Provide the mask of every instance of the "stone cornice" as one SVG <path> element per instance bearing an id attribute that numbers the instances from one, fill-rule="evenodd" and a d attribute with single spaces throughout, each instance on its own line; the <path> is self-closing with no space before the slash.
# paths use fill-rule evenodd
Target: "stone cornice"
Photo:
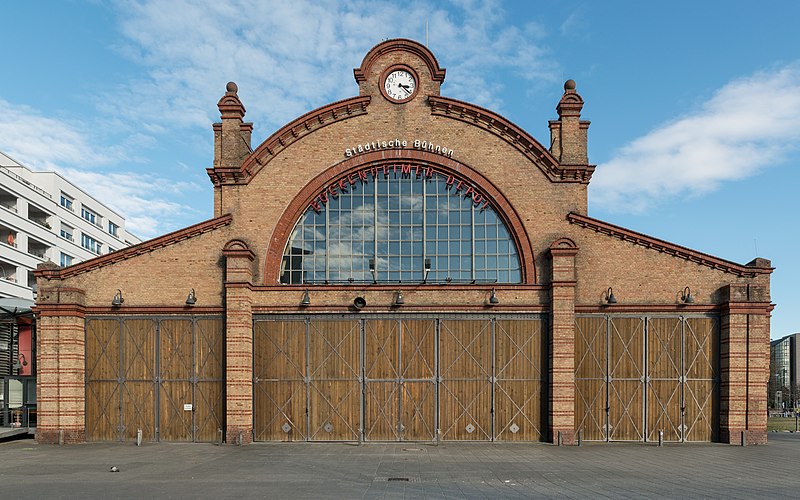
<path id="1" fill-rule="evenodd" d="M 556 159 L 546 148 L 518 126 L 494 112 L 469 103 L 450 98 L 438 96 L 429 96 L 428 100 L 433 115 L 449 117 L 478 126 L 504 140 L 526 156 L 553 182 L 573 182 L 588 184 L 595 169 L 595 165 L 560 165 Z"/>
<path id="2" fill-rule="evenodd" d="M 228 214 L 190 226 L 185 228 L 115 252 L 94 258 L 60 270 L 45 270 L 33 272 L 37 276 L 44 276 L 51 278 L 63 279 L 96 269 L 171 245 L 230 224 L 232 220 L 232 216 Z"/>
<path id="3" fill-rule="evenodd" d="M 739 276 L 753 277 L 757 275 L 770 274 L 775 269 L 771 267 L 745 266 L 696 251 L 662 240 L 652 237 L 583 215 L 571 213 L 566 216 L 570 223 L 638 245 L 706 266 Z"/>
<path id="4" fill-rule="evenodd" d="M 260 144 L 256 150 L 247 157 L 240 168 L 234 169 L 208 168 L 207 172 L 215 187 L 234 184 L 247 184 L 253 176 L 281 151 L 297 140 L 320 128 L 342 120 L 365 114 L 371 99 L 369 96 L 358 96 L 329 104 L 305 114 L 284 126 Z"/>

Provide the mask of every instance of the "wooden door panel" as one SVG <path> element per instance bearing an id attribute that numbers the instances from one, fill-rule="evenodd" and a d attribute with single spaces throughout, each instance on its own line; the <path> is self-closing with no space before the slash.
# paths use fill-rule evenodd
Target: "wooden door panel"
<path id="1" fill-rule="evenodd" d="M 436 388 L 434 383 L 430 381 L 405 381 L 401 386 L 400 421 L 401 439 L 408 441 L 433 441 L 436 437 Z"/>
<path id="2" fill-rule="evenodd" d="M 326 380 L 309 383 L 309 408 L 310 412 L 309 429 L 309 439 L 313 441 L 359 441 L 359 433 L 361 398 L 360 382 L 356 381 Z"/>
<path id="3" fill-rule="evenodd" d="M 575 401 L 576 431 L 582 432 L 582 439 L 589 441 L 607 441 L 606 416 L 606 406 L 607 402 L 606 392 L 607 386 L 604 379 L 583 379 L 576 381 L 576 397 Z"/>
<path id="4" fill-rule="evenodd" d="M 495 377 L 494 396 L 494 439 L 513 441 L 539 441 L 543 438 L 542 425 L 544 412 L 542 372 L 544 351 L 541 321 L 530 319 L 499 319 L 495 321 L 494 348 L 495 361 L 494 366 Z"/>
<path id="5" fill-rule="evenodd" d="M 675 442 L 682 440 L 682 349 L 683 345 L 682 332 L 682 321 L 680 317 L 671 317 L 667 318 L 647 318 L 647 416 L 646 429 L 648 441 L 659 441 L 659 431 L 664 431 L 663 440 Z"/>
<path id="6" fill-rule="evenodd" d="M 308 348 L 309 352 L 308 365 L 309 380 L 308 391 L 309 424 L 308 435 L 310 440 L 325 441 L 329 440 L 344 441 L 356 441 L 360 439 L 361 407 L 361 382 L 360 378 L 361 366 L 361 335 L 360 322 L 355 320 L 331 321 L 322 320 L 309 323 Z"/>
<path id="7" fill-rule="evenodd" d="M 652 380 L 648 383 L 647 404 L 647 440 L 655 442 L 659 440 L 659 430 L 664 432 L 663 441 L 679 442 L 682 438 L 681 389 L 681 384 L 676 380 Z"/>
<path id="8" fill-rule="evenodd" d="M 187 380 L 165 381 L 160 384 L 159 397 L 159 436 L 161 440 L 176 442 L 191 442 L 193 438 L 193 410 L 184 410 L 184 404 L 193 404 L 192 384 Z"/>
<path id="9" fill-rule="evenodd" d="M 119 392 L 120 384 L 115 381 L 89 381 L 86 386 L 86 419 L 87 441 L 114 441 L 119 439 L 120 417 L 120 396 Z"/>
<path id="10" fill-rule="evenodd" d="M 127 381 L 121 388 L 121 401 L 123 426 L 122 433 L 122 440 L 134 441 L 137 437 L 137 431 L 141 429 L 143 441 L 156 441 L 155 390 L 156 386 L 153 382 Z"/>
<path id="11" fill-rule="evenodd" d="M 307 399 L 306 322 L 302 320 L 287 320 L 283 321 L 255 321 L 254 327 L 254 432 L 256 440 L 294 441 L 307 439 Z"/>
<path id="12" fill-rule="evenodd" d="M 260 441 L 302 441 L 307 439 L 306 410 L 306 383 L 301 380 L 262 380 L 254 385 L 254 424 L 255 440 Z"/>
<path id="13" fill-rule="evenodd" d="M 582 433 L 582 439 L 606 441 L 608 437 L 607 428 L 607 415 L 606 411 L 607 401 L 608 326 L 606 316 L 575 317 L 575 381 L 576 385 L 575 404 L 576 431 Z"/>
<path id="14" fill-rule="evenodd" d="M 609 389 L 609 439 L 613 441 L 643 441 L 643 409 L 643 398 L 642 383 L 638 380 L 612 380 Z"/>
<path id="15" fill-rule="evenodd" d="M 365 392 L 365 439 L 369 441 L 399 441 L 401 437 L 399 430 L 399 383 L 392 381 L 368 381 Z"/>
<path id="16" fill-rule="evenodd" d="M 440 414 L 440 426 L 443 440 L 491 440 L 492 436 L 490 413 L 492 398 L 492 388 L 488 380 L 448 380 L 441 383 L 439 392 Z"/>
<path id="17" fill-rule="evenodd" d="M 494 410 L 495 422 L 494 431 L 496 440 L 511 441 L 539 441 L 543 438 L 542 427 L 542 399 L 541 391 L 542 385 L 540 380 L 505 380 L 496 382 L 494 399 L 495 411 Z"/>
<path id="18" fill-rule="evenodd" d="M 225 409 L 223 397 L 224 386 L 221 381 L 198 381 L 195 386 L 195 435 L 194 440 L 197 442 L 217 442 L 220 438 L 220 430 L 224 430 L 224 415 Z"/>

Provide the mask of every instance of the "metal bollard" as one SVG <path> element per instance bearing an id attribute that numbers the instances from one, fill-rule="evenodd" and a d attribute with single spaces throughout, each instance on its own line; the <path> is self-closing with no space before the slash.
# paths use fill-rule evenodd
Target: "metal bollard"
<path id="1" fill-rule="evenodd" d="M 658 445 L 660 448 L 663 444 L 664 435 L 664 431 L 663 430 L 659 430 L 658 437 Z"/>
<path id="2" fill-rule="evenodd" d="M 219 446 L 222 444 L 223 436 L 222 429 L 219 429 L 218 427 L 218 433 L 217 446 Z"/>
<path id="3" fill-rule="evenodd" d="M 64 431 L 62 428 L 59 432 L 58 444 L 61 446 L 65 445 L 64 444 Z"/>
<path id="4" fill-rule="evenodd" d="M 745 430 L 741 431 L 741 446 L 747 446 L 747 441 L 746 439 L 747 435 L 747 431 L 743 431 Z"/>
<path id="5" fill-rule="evenodd" d="M 562 435 L 561 431 L 558 431 L 557 436 L 557 446 L 562 446 Z"/>
<path id="6" fill-rule="evenodd" d="M 243 444 L 243 432 L 241 431 L 239 431 L 238 436 L 238 446 L 242 446 Z"/>
<path id="7" fill-rule="evenodd" d="M 579 430 L 577 436 L 577 444 L 580 448 L 582 445 L 582 430 Z"/>
<path id="8" fill-rule="evenodd" d="M 141 446 L 142 442 L 142 430 L 140 429 L 137 430 L 136 445 L 137 447 Z"/>

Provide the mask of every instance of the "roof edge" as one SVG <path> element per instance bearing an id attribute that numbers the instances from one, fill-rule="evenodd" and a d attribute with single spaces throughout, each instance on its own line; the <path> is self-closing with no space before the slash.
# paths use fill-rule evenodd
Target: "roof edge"
<path id="1" fill-rule="evenodd" d="M 311 111 L 286 124 L 266 139 L 244 160 L 240 169 L 244 184 L 282 150 L 300 138 L 318 129 L 338 121 L 365 114 L 371 99 L 369 96 L 356 96 L 328 104 Z M 208 169 L 209 175 L 213 177 L 214 169 Z M 265 161 L 263 157 L 268 157 Z"/>
<path id="2" fill-rule="evenodd" d="M 43 269 L 34 271 L 35 276 L 45 276 L 60 279 L 67 278 L 116 263 L 182 241 L 230 224 L 232 220 L 232 214 L 227 214 L 222 216 L 199 223 L 135 245 L 58 270 Z"/>
<path id="3" fill-rule="evenodd" d="M 584 215 L 571 212 L 566 216 L 569 222 L 624 241 L 672 255 L 708 267 L 741 276 L 755 277 L 757 275 L 771 274 L 775 267 L 767 266 L 757 266 L 743 265 L 729 261 L 640 233 Z"/>
<path id="4" fill-rule="evenodd" d="M 470 103 L 447 97 L 437 96 L 428 96 L 428 100 L 433 115 L 448 117 L 476 125 L 492 133 L 514 147 L 527 157 L 553 182 L 578 182 L 584 184 L 588 184 L 595 169 L 595 165 L 562 166 L 549 150 L 527 132 L 506 118 L 495 112 Z"/>

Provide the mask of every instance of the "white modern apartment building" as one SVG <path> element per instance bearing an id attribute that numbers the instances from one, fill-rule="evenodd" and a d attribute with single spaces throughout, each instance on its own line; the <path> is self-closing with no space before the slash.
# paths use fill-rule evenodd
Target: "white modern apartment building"
<path id="1" fill-rule="evenodd" d="M 140 239 L 126 232 L 124 218 L 92 197 L 57 173 L 32 171 L 6 155 L 0 152 L 0 297 L 11 297 L 34 298 L 35 284 L 33 273 L 39 263 L 50 260 L 64 267 L 141 242 Z"/>

